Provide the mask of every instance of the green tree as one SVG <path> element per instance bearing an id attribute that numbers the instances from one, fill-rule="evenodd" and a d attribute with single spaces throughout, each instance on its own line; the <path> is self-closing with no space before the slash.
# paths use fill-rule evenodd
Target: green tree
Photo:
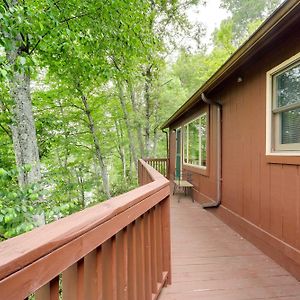
<path id="1" fill-rule="evenodd" d="M 233 45 L 236 47 L 240 45 L 262 22 L 268 16 L 284 1 L 280 0 L 229 0 L 221 0 L 221 7 L 222 7 L 229 11 L 232 15 L 229 20 L 230 24 L 231 22 L 233 37 Z"/>

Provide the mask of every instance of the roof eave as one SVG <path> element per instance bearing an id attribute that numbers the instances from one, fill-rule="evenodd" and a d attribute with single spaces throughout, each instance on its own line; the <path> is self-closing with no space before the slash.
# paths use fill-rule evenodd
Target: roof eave
<path id="1" fill-rule="evenodd" d="M 233 54 L 201 87 L 178 109 L 167 121 L 162 124 L 161 129 L 167 128 L 177 119 L 189 109 L 191 105 L 201 100 L 201 94 L 206 93 L 212 90 L 233 72 L 235 68 L 239 66 L 238 62 L 239 63 L 254 47 L 262 41 L 263 41 L 265 36 L 272 30 L 292 11 L 298 6 L 300 6 L 299 0 L 290 0 L 285 2 L 280 6 L 276 10 L 272 15 L 265 20 L 262 24 L 242 45 Z"/>

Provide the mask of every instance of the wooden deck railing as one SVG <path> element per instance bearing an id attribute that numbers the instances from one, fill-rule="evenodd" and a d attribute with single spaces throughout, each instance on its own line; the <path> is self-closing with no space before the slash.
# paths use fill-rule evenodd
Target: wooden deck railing
<path id="1" fill-rule="evenodd" d="M 165 158 L 145 158 L 144 161 L 146 162 L 155 169 L 167 178 L 168 177 L 169 163 L 169 159 Z"/>
<path id="2" fill-rule="evenodd" d="M 108 201 L 22 235 L 4 242 L 0 243 L 0 300 L 34 299 L 41 300 L 56 300 L 60 299 L 75 300 L 92 300 L 96 299 L 109 300 L 122 299 L 127 300 L 156 299 L 162 287 L 171 282 L 170 263 L 170 246 L 169 185 L 168 180 L 143 161 L 139 161 L 139 181 L 142 186 L 132 191 L 109 200 Z"/>

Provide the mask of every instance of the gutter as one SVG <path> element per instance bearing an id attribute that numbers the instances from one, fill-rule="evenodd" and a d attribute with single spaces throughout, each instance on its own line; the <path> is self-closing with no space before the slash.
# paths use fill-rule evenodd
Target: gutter
<path id="1" fill-rule="evenodd" d="M 203 92 L 201 95 L 201 99 L 206 103 L 210 105 L 215 105 L 217 108 L 217 162 L 216 166 L 217 170 L 216 174 L 217 190 L 217 196 L 213 203 L 206 203 L 202 204 L 203 209 L 204 208 L 217 208 L 221 203 L 221 183 L 222 177 L 221 179 L 222 173 L 222 144 L 221 146 L 222 139 L 221 132 L 222 128 L 221 123 L 221 113 L 222 105 L 219 103 L 207 98 Z"/>

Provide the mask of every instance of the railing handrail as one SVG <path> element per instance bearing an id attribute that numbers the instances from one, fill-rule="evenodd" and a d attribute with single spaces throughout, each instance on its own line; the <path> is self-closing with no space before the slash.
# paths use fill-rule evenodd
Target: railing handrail
<path id="1" fill-rule="evenodd" d="M 63 247 L 72 241 L 80 237 L 122 213 L 141 202 L 153 194 L 160 192 L 166 198 L 169 194 L 169 181 L 162 175 L 141 159 L 140 163 L 146 169 L 153 181 L 126 193 L 115 197 L 107 201 L 69 216 L 47 225 L 35 229 L 30 232 L 0 243 L 0 280 L 2 281 L 13 275 L 18 271 L 33 263 L 59 248 Z M 74 257 L 74 263 L 79 259 Z M 59 270 L 61 273 L 63 270 Z"/>
<path id="2" fill-rule="evenodd" d="M 153 181 L 165 180 L 164 181 L 167 185 L 169 182 L 165 177 L 154 168 L 148 164 L 147 165 L 147 161 L 150 161 L 150 159 L 147 160 L 143 159 L 144 160 L 139 160 L 139 161 L 148 172 Z"/>
<path id="3" fill-rule="evenodd" d="M 167 158 L 144 158 L 142 159 L 146 162 L 151 161 L 166 161 L 169 159 Z"/>
<path id="4" fill-rule="evenodd" d="M 159 172 L 163 174 L 166 178 L 169 178 L 169 159 L 167 158 L 144 158 L 143 160 L 146 162 Z"/>

